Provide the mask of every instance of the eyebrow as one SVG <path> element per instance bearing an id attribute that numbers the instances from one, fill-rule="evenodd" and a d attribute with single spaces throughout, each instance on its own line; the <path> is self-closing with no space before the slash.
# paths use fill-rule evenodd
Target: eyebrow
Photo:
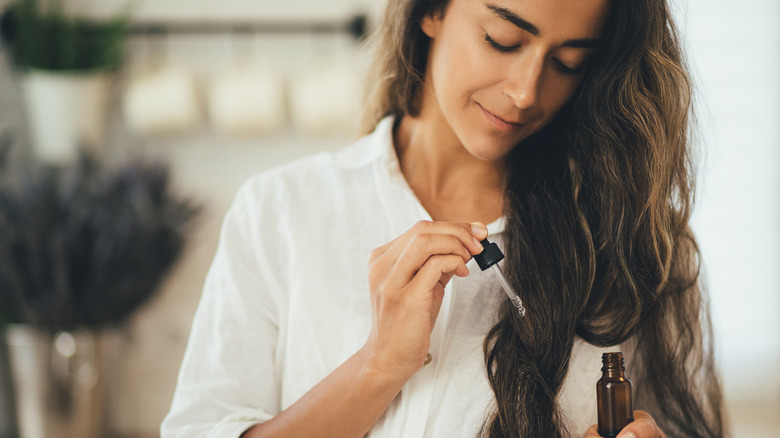
<path id="1" fill-rule="evenodd" d="M 508 9 L 487 2 L 486 7 L 500 18 L 511 23 L 517 27 L 528 32 L 529 33 L 534 36 L 538 36 L 540 33 L 539 29 L 534 25 Z M 575 39 L 567 40 L 562 43 L 562 46 L 574 48 L 595 48 L 600 45 L 600 41 L 596 39 L 584 38 L 580 39 Z"/>

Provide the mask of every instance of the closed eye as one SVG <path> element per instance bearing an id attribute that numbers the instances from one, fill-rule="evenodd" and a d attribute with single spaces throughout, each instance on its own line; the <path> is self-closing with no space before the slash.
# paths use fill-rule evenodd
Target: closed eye
<path id="1" fill-rule="evenodd" d="M 582 66 L 575 67 L 571 67 L 556 59 L 553 59 L 554 64 L 556 69 L 560 72 L 564 74 L 575 75 L 580 73 L 584 70 Z"/>
<path id="2" fill-rule="evenodd" d="M 484 36 L 485 41 L 494 49 L 502 53 L 509 53 L 513 52 L 519 48 L 519 45 L 509 46 L 505 46 L 498 43 L 494 40 L 486 33 Z"/>
<path id="3" fill-rule="evenodd" d="M 514 52 L 520 48 L 520 45 L 505 46 L 495 41 L 489 34 L 485 33 L 484 36 L 484 40 L 495 50 L 502 53 L 510 53 Z M 576 75 L 581 73 L 585 70 L 582 65 L 575 67 L 569 66 L 557 59 L 553 59 L 554 66 L 560 73 L 570 75 Z"/>

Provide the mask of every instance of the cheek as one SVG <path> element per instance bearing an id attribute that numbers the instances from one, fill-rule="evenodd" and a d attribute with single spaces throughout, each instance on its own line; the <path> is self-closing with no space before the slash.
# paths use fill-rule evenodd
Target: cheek
<path id="1" fill-rule="evenodd" d="M 473 92 L 490 83 L 490 73 L 500 70 L 495 66 L 491 66 L 489 57 L 486 57 L 484 48 L 479 46 L 480 40 L 467 36 L 465 32 L 459 32 L 440 39 L 440 44 L 433 49 L 431 71 L 434 87 L 440 100 L 449 102 L 460 101 L 464 104 Z"/>
<path id="2" fill-rule="evenodd" d="M 577 90 L 579 85 L 579 81 L 555 81 L 546 85 L 541 94 L 542 105 L 545 111 L 545 120 L 548 121 L 552 119 L 574 94 Z"/>

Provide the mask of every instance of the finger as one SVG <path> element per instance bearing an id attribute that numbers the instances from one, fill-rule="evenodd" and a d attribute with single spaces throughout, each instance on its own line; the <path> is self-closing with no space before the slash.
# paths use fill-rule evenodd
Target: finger
<path id="1" fill-rule="evenodd" d="M 444 273 L 437 282 L 439 283 L 435 285 L 433 290 L 434 294 L 434 300 L 442 301 L 446 286 L 454 274 L 455 273 Z"/>
<path id="2" fill-rule="evenodd" d="M 634 413 L 634 421 L 625 426 L 617 436 L 617 438 L 665 438 L 665 434 L 658 427 L 654 420 L 646 411 L 636 410 Z"/>
<path id="3" fill-rule="evenodd" d="M 408 246 L 410 241 L 416 236 L 424 234 L 449 235 L 459 240 L 461 244 L 466 250 L 466 254 L 477 254 L 483 251 L 483 247 L 477 239 L 482 239 L 487 233 L 486 227 L 480 223 L 473 224 L 424 221 L 419 221 L 406 232 L 390 242 L 372 251 L 369 261 L 370 284 L 374 287 L 385 282 L 391 274 L 402 253 Z M 422 254 L 414 260 L 409 262 L 413 267 L 406 266 L 404 273 L 393 286 L 399 288 L 404 287 L 410 280 L 414 273 L 425 261 L 431 255 L 437 252 L 446 253 L 452 253 L 453 251 L 437 250 L 420 253 Z"/>
<path id="4" fill-rule="evenodd" d="M 479 240 L 486 238 L 487 232 L 485 226 L 480 223 L 471 224 L 467 223 L 435 222 L 430 221 L 420 221 L 393 242 L 386 252 L 391 257 L 397 258 L 413 237 L 419 234 L 435 234 L 450 235 L 460 240 L 462 244 L 471 254 L 475 255 L 480 253 L 484 250 Z"/>
<path id="5" fill-rule="evenodd" d="M 394 266 L 390 275 L 394 277 L 394 281 L 398 287 L 403 287 L 410 281 L 415 274 L 430 257 L 440 255 L 455 255 L 461 258 L 464 264 L 468 262 L 472 257 L 467 250 L 458 239 L 450 235 L 424 234 L 419 234 L 414 237 L 400 255 Z"/>
<path id="6" fill-rule="evenodd" d="M 444 288 L 448 284 L 451 279 L 455 274 L 454 272 L 449 272 L 451 273 L 443 273 L 440 279 L 439 282 Z"/>
<path id="7" fill-rule="evenodd" d="M 468 269 L 462 259 L 456 255 L 436 255 L 429 258 L 423 265 L 408 285 L 408 289 L 416 291 L 431 291 L 443 279 L 442 277 L 451 273 L 459 274 L 462 276 L 468 274 Z M 447 283 L 442 283 L 443 287 Z"/>
<path id="8" fill-rule="evenodd" d="M 414 238 L 416 230 L 421 230 L 427 226 L 426 223 L 430 223 L 430 221 L 420 221 L 405 232 L 383 245 L 372 250 L 369 257 L 369 270 L 380 270 L 389 273 L 391 269 L 394 265 L 398 257 L 407 245 L 410 239 Z"/>
<path id="9" fill-rule="evenodd" d="M 598 432 L 598 428 L 596 424 L 592 425 L 588 428 L 583 436 L 583 438 L 599 438 L 601 437 Z"/>

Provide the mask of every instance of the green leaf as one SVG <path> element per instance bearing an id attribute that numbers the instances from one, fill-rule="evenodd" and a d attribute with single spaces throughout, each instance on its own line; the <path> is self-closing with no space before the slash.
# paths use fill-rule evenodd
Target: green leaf
<path id="1" fill-rule="evenodd" d="M 43 4 L 35 0 L 19 0 L 11 7 L 16 32 L 11 47 L 15 63 L 22 68 L 26 68 L 61 71 L 68 70 L 109 70 L 117 68 L 121 63 L 124 56 L 125 43 L 129 28 L 130 11 L 129 7 L 122 13 L 107 21 L 96 21 L 66 16 L 60 0 L 44 0 Z"/>

